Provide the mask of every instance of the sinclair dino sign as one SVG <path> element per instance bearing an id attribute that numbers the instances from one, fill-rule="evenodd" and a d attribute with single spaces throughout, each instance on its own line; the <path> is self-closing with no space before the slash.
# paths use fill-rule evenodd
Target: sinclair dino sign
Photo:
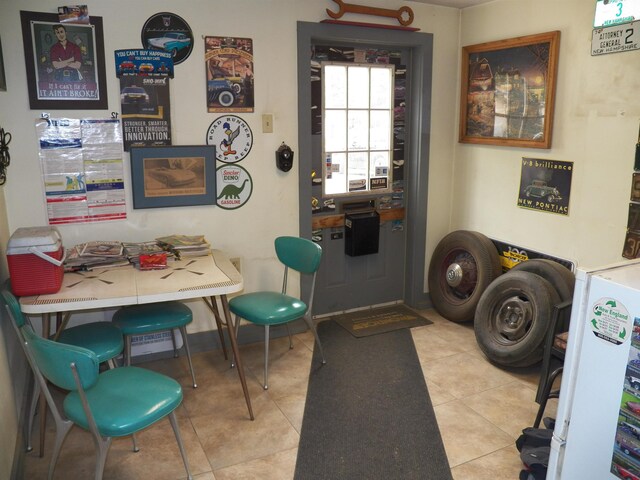
<path id="1" fill-rule="evenodd" d="M 253 185 L 251 177 L 245 169 L 235 164 L 225 164 L 217 168 L 216 172 L 217 198 L 216 204 L 225 209 L 237 209 L 244 205 L 249 199 L 253 189 Z"/>

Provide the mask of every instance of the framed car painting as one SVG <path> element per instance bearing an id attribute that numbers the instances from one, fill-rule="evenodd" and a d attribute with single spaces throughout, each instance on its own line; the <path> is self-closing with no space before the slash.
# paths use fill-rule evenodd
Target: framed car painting
<path id="1" fill-rule="evenodd" d="M 459 141 L 463 143 L 487 144 L 528 148 L 550 148 L 552 131 L 560 31 L 544 33 L 462 47 Z"/>
<path id="2" fill-rule="evenodd" d="M 108 109 L 106 81 L 102 17 L 91 16 L 91 24 L 60 24 L 58 14 L 20 11 L 28 87 L 30 109 Z"/>
<path id="3" fill-rule="evenodd" d="M 132 147 L 130 152 L 131 156 L 131 169 L 134 209 L 204 205 L 215 205 L 216 198 L 215 146 L 161 146 L 157 147 Z"/>

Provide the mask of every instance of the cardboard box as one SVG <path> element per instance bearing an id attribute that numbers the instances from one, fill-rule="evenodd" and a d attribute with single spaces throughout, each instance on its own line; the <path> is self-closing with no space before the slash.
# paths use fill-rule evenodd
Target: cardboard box
<path id="1" fill-rule="evenodd" d="M 55 293 L 60 290 L 64 274 L 64 251 L 61 235 L 55 227 L 28 227 L 17 229 L 9 239 L 7 250 L 7 259 L 11 282 L 12 292 L 17 296 L 26 296 Z"/>

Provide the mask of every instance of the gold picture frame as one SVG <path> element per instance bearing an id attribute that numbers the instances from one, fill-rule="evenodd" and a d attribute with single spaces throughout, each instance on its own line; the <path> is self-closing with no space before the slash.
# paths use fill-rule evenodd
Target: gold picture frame
<path id="1" fill-rule="evenodd" d="M 551 144 L 560 35 L 559 30 L 544 33 L 462 47 L 459 142 L 464 143 L 549 149 Z"/>

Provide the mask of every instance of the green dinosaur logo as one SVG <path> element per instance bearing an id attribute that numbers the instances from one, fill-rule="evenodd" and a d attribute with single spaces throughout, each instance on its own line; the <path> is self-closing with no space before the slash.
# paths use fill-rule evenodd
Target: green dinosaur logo
<path id="1" fill-rule="evenodd" d="M 246 184 L 249 180 L 245 179 L 240 187 L 232 184 L 229 184 L 224 187 L 221 192 L 217 199 L 218 200 L 222 198 L 228 199 L 232 198 L 239 199 L 241 194 L 244 189 Z"/>

